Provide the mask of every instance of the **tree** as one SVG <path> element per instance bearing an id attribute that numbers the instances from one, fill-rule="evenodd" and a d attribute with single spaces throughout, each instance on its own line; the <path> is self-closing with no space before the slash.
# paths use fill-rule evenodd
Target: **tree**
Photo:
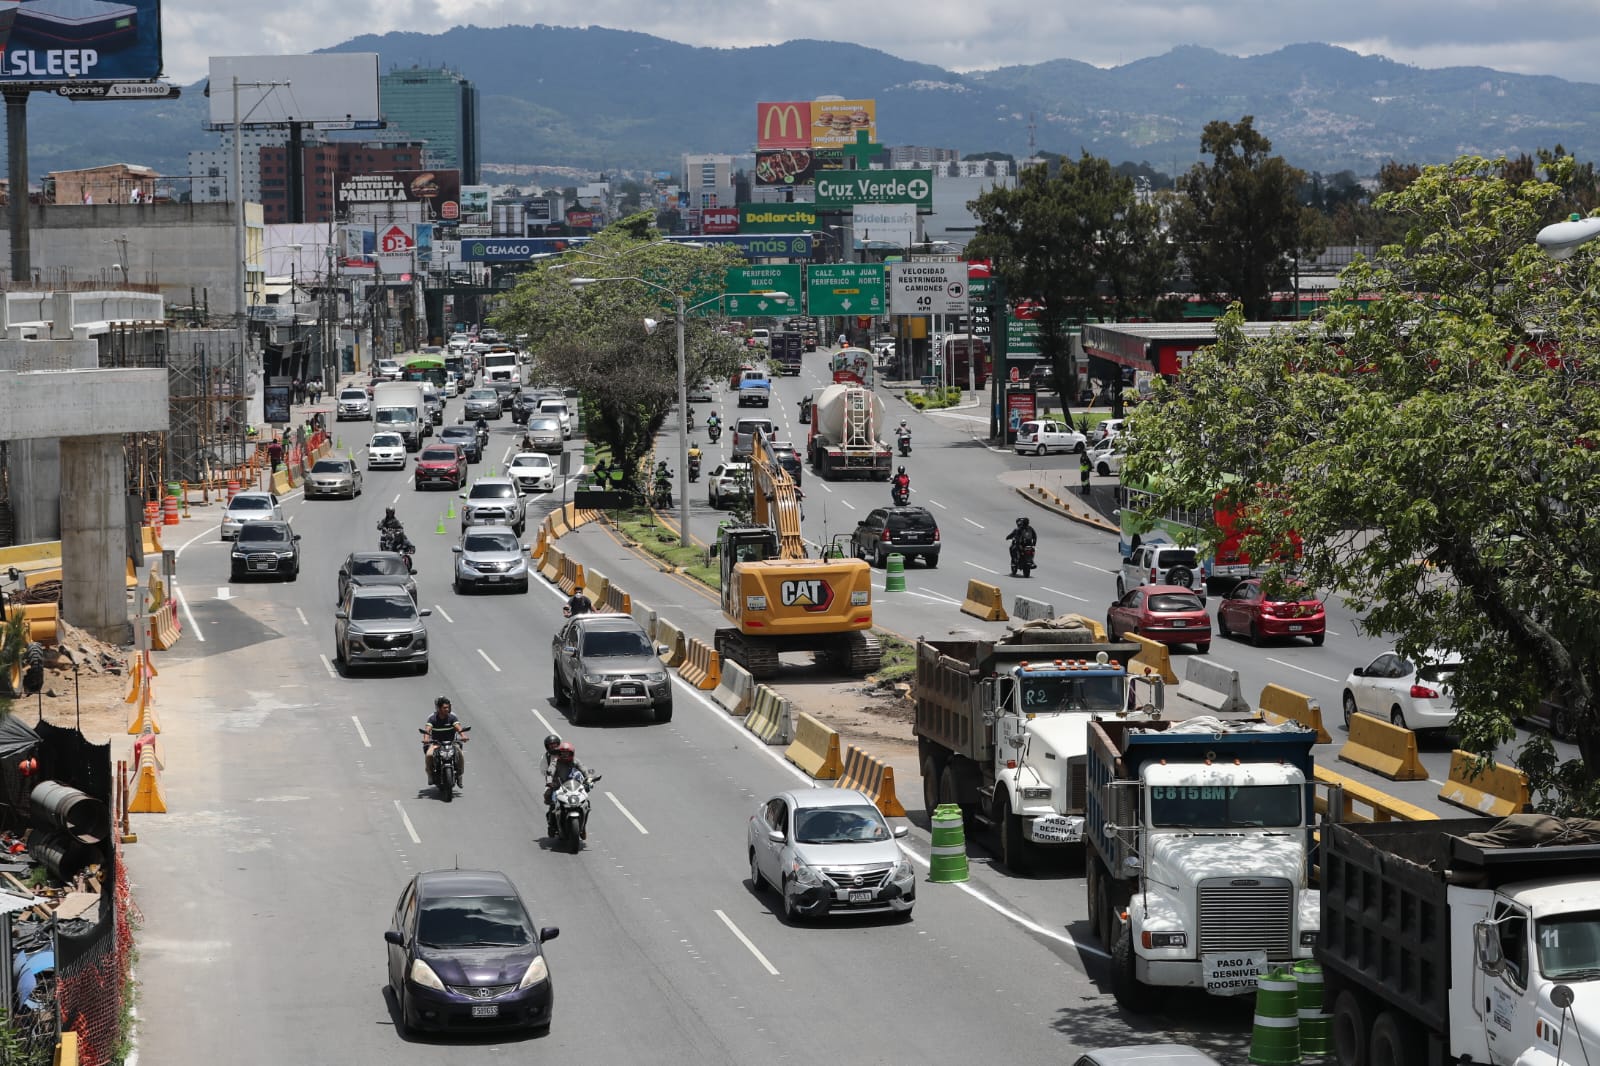
<path id="1" fill-rule="evenodd" d="M 649 227 L 649 215 L 637 215 L 612 224 L 592 241 L 524 273 L 495 316 L 495 325 L 505 333 L 528 333 L 536 380 L 577 388 L 582 396 L 590 441 L 608 446 L 630 482 L 639 483 L 635 475 L 677 398 L 675 305 L 670 293 L 683 293 L 687 307 L 723 293 L 727 269 L 741 261 L 736 250 L 726 246 L 699 247 L 661 242 Z M 726 376 L 738 364 L 742 350 L 731 337 L 715 332 L 711 319 L 691 315 L 686 319 L 685 344 L 686 379 L 691 383 Z M 573 285 L 574 278 L 624 279 Z M 660 328 L 647 328 L 646 318 L 660 323 Z"/>
<path id="2" fill-rule="evenodd" d="M 1600 768 L 1600 606 L 1595 563 L 1600 553 L 1600 395 L 1591 378 L 1600 357 L 1600 332 L 1591 315 L 1600 263 L 1591 249 L 1558 266 L 1540 253 L 1532 238 L 1553 216 L 1571 160 L 1552 160 L 1552 181 L 1507 181 L 1502 162 L 1466 157 L 1429 169 L 1376 205 L 1405 223 L 1404 240 L 1345 270 L 1324 317 L 1256 340 L 1243 337 L 1238 304 L 1218 326 L 1218 339 L 1132 416 L 1128 477 L 1158 477 L 1157 511 L 1176 505 L 1209 509 L 1217 492 L 1247 513 L 1245 549 L 1254 560 L 1274 559 L 1269 581 L 1295 569 L 1314 588 L 1332 590 L 1356 610 L 1368 635 L 1389 635 L 1406 656 L 1453 648 L 1466 658 L 1453 682 L 1462 747 L 1486 755 L 1514 737 L 1513 721 L 1550 691 L 1562 692 L 1576 722 L 1583 761 L 1558 766 L 1542 734 L 1518 754 L 1544 808 L 1600 813 L 1593 777 Z M 1303 554 L 1291 559 L 1291 530 L 1299 536 Z"/>
<path id="3" fill-rule="evenodd" d="M 1076 380 L 1071 363 L 1070 328 L 1089 320 L 1147 314 L 1164 288 L 1172 261 L 1169 246 L 1160 234 L 1159 211 L 1136 198 L 1133 179 L 1115 174 L 1107 161 L 1085 153 L 1077 163 L 1063 159 L 1058 173 L 1052 177 L 1043 165 L 1024 169 L 1015 188 L 993 188 L 968 205 L 979 220 L 976 235 L 966 248 L 969 259 L 991 259 L 1010 299 L 1029 299 L 1039 306 L 1039 348 L 1060 383 Z M 1071 402 L 1072 389 L 1060 390 L 1064 409 Z"/>
<path id="4" fill-rule="evenodd" d="M 1235 125 L 1219 119 L 1207 124 L 1201 138 L 1201 153 L 1213 157 L 1213 164 L 1198 163 L 1179 179 L 1180 196 L 1170 229 L 1198 291 L 1212 300 L 1238 299 L 1251 319 L 1267 317 L 1272 292 L 1290 287 L 1296 257 L 1316 254 L 1322 250 L 1324 226 L 1316 210 L 1301 206 L 1296 195 L 1306 176 L 1279 156 L 1270 156 L 1271 141 L 1253 128 L 1253 117 L 1246 115 Z"/>

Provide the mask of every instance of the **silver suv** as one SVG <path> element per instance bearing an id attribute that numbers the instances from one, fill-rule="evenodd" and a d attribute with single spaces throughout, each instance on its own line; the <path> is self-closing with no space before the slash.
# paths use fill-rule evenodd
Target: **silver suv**
<path id="1" fill-rule="evenodd" d="M 349 669 L 357 665 L 378 664 L 411 665 L 420 674 L 427 674 L 429 667 L 428 634 L 422 619 L 432 613 L 427 609 L 419 610 L 406 589 L 393 585 L 351 585 L 334 616 L 335 661 Z"/>
<path id="2" fill-rule="evenodd" d="M 526 527 L 526 501 L 515 481 L 506 477 L 482 477 L 474 481 L 470 489 L 461 493 L 460 498 L 465 501 L 460 514 L 462 532 L 475 525 L 497 524 L 509 526 L 519 537 Z"/>
<path id="3" fill-rule="evenodd" d="M 1193 590 L 1204 604 L 1207 594 L 1205 574 L 1195 549 L 1181 547 L 1164 542 L 1138 544 L 1123 563 L 1117 577 L 1117 595 L 1119 599 L 1130 589 L 1148 585 L 1175 585 Z"/>

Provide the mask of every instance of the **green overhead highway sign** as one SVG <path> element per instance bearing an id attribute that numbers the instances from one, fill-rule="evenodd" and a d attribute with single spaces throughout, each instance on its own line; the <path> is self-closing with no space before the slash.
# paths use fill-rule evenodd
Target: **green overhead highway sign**
<path id="1" fill-rule="evenodd" d="M 875 315 L 883 313 L 886 306 L 883 264 L 819 264 L 807 266 L 807 313 L 813 316 L 842 315 Z"/>
<path id="2" fill-rule="evenodd" d="M 729 295 L 725 298 L 726 314 L 750 316 L 792 314 L 798 312 L 801 289 L 801 266 L 797 264 L 785 265 L 765 265 L 728 268 L 724 288 Z"/>
<path id="3" fill-rule="evenodd" d="M 815 181 L 815 203 L 818 208 L 841 207 L 859 204 L 915 203 L 920 210 L 931 211 L 932 170 L 918 170 L 864 171 L 825 170 L 816 172 Z"/>

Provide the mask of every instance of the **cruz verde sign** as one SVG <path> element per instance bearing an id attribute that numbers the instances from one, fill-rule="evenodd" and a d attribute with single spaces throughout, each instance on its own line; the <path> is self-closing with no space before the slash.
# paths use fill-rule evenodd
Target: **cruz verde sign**
<path id="1" fill-rule="evenodd" d="M 889 204 L 904 203 L 915 204 L 919 210 L 931 212 L 932 170 L 850 171 L 822 170 L 815 174 L 815 202 L 817 207 L 844 207 L 859 204 Z"/>

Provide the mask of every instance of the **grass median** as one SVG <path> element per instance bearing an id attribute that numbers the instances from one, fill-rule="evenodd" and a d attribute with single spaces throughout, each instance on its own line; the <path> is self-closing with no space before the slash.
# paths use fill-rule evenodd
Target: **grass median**
<path id="1" fill-rule="evenodd" d="M 680 544 L 678 533 L 647 512 L 628 512 L 611 516 L 611 521 L 628 539 L 650 554 L 679 569 L 713 589 L 720 589 L 720 569 L 708 561 L 704 549 L 695 546 L 685 547 Z"/>

